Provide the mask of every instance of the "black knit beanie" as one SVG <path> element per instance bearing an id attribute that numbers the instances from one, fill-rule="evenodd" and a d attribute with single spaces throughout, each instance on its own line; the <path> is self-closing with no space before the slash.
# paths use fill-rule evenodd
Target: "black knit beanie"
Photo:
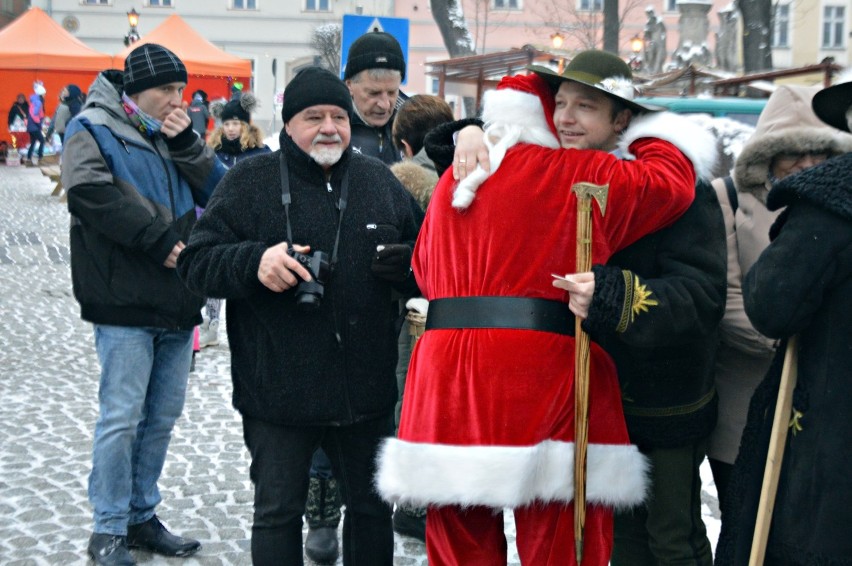
<path id="1" fill-rule="evenodd" d="M 301 70 L 290 82 L 286 87 L 284 93 L 284 102 L 282 110 L 282 119 L 285 124 L 296 114 L 311 106 L 327 104 L 337 106 L 347 111 L 351 116 L 352 110 L 351 96 L 347 87 L 335 74 L 321 67 L 313 66 Z"/>
<path id="2" fill-rule="evenodd" d="M 381 68 L 394 69 L 400 71 L 402 81 L 406 75 L 406 66 L 400 43 L 391 35 L 384 32 L 370 32 L 361 36 L 352 43 L 349 49 L 345 68 L 344 79 L 350 79 L 363 70 Z"/>
<path id="3" fill-rule="evenodd" d="M 129 95 L 135 94 L 151 88 L 175 82 L 187 82 L 188 77 L 185 65 L 175 54 L 166 48 L 157 44 L 150 43 L 141 45 L 132 51 L 125 60 L 124 77 L 124 92 Z"/>
<path id="4" fill-rule="evenodd" d="M 223 122 L 229 120 L 236 119 L 250 124 L 251 120 L 250 112 L 246 110 L 246 109 L 242 103 L 242 96 L 240 99 L 232 100 L 225 104 L 220 117 Z"/>

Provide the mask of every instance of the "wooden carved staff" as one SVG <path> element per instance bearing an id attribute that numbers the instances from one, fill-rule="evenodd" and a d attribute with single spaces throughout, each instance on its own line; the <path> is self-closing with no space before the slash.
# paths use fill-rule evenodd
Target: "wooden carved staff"
<path id="1" fill-rule="evenodd" d="M 575 380 L 575 439 L 574 470 L 574 529 L 576 562 L 579 566 L 582 561 L 585 520 L 586 516 L 586 462 L 588 443 L 588 402 L 590 355 L 590 338 L 581 327 L 582 320 L 575 316 L 575 356 L 574 360 Z M 579 273 L 591 271 L 592 249 L 592 199 L 597 200 L 602 217 L 605 213 L 609 185 L 598 185 L 582 182 L 573 185 L 571 190 L 577 195 L 577 222 L 576 263 L 575 272 Z"/>
<path id="2" fill-rule="evenodd" d="M 793 392 L 797 381 L 798 343 L 796 335 L 788 338 L 771 433 L 754 534 L 749 562 L 749 566 L 763 566 L 771 522 L 785 448 L 792 407 Z"/>

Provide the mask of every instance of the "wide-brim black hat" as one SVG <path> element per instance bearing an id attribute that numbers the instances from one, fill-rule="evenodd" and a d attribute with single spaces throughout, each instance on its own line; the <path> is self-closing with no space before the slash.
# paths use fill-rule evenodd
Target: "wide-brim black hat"
<path id="1" fill-rule="evenodd" d="M 554 70 L 546 67 L 535 65 L 531 65 L 526 68 L 542 77 L 557 90 L 563 81 L 574 81 L 599 90 L 636 113 L 656 111 L 662 110 L 657 107 L 643 105 L 633 101 L 635 91 L 632 72 L 628 64 L 615 54 L 598 50 L 587 50 L 578 54 L 570 61 L 561 74 Z"/>
<path id="2" fill-rule="evenodd" d="M 852 105 L 852 73 L 844 76 L 847 82 L 841 82 L 818 92 L 814 97 L 812 101 L 812 107 L 816 115 L 825 123 L 838 129 L 845 131 L 850 131 L 849 125 L 846 116 L 847 112 Z"/>

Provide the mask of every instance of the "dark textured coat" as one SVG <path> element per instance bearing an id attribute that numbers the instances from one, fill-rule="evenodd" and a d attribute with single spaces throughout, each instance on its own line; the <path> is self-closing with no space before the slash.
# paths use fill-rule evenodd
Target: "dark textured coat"
<path id="1" fill-rule="evenodd" d="M 852 153 L 831 159 L 783 180 L 770 192 L 767 203 L 770 210 L 787 206 L 772 229 L 773 241 L 746 276 L 743 288 L 747 313 L 755 328 L 769 337 L 785 339 L 797 334 L 799 342 L 798 380 L 793 398 L 793 409 L 800 412 L 798 432 L 788 432 L 769 540 L 766 564 L 852 565 L 852 475 L 849 470 L 852 456 L 852 330 Z M 732 516 L 723 525 L 716 564 L 746 565 L 780 376 L 782 349 L 771 371 L 755 393 L 731 484 Z"/>
<path id="2" fill-rule="evenodd" d="M 397 358 L 396 303 L 392 302 L 390 284 L 373 276 L 370 267 L 376 244 L 405 242 L 413 245 L 423 216 L 419 208 L 385 166 L 375 159 L 354 155 L 348 149 L 328 175 L 282 131 L 280 139 L 282 150 L 244 160 L 230 170 L 216 191 L 179 259 L 178 270 L 190 288 L 203 295 L 227 299 L 227 327 L 231 351 L 235 407 L 244 415 L 273 423 L 343 425 L 391 413 L 397 398 L 395 371 Z M 288 164 L 292 202 L 289 213 L 294 242 L 331 255 L 338 223 L 338 195 L 344 170 L 349 170 L 349 196 L 342 223 L 338 264 L 327 283 L 319 310 L 305 313 L 296 307 L 294 290 L 273 293 L 258 281 L 258 270 L 263 253 L 271 246 L 288 241 L 280 178 L 280 151 L 284 151 Z"/>
<path id="3" fill-rule="evenodd" d="M 596 290 L 585 327 L 615 360 L 622 391 L 624 411 L 631 440 L 642 448 L 673 448 L 693 443 L 709 434 L 716 422 L 716 396 L 713 384 L 713 362 L 718 328 L 724 309 L 726 285 L 726 252 L 723 220 L 716 195 L 708 183 L 698 182 L 694 203 L 675 223 L 643 238 L 612 256 L 606 266 L 595 266 Z M 650 293 L 643 302 L 641 295 L 643 290 Z"/>
<path id="4" fill-rule="evenodd" d="M 388 122 L 383 127 L 375 127 L 365 123 L 357 113 L 353 112 L 351 116 L 351 134 L 350 147 L 353 153 L 377 158 L 387 165 L 401 161 L 401 154 L 395 147 L 392 140 L 392 128 L 396 113 L 394 113 Z"/>

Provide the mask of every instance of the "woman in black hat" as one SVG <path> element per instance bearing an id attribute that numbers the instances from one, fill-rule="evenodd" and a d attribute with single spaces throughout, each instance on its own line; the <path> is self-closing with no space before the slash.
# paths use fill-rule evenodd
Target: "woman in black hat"
<path id="1" fill-rule="evenodd" d="M 772 241 L 743 280 L 744 309 L 755 328 L 768 337 L 787 341 L 797 336 L 797 372 L 791 414 L 783 417 L 789 423 L 764 564 L 803 565 L 852 563 L 852 539 L 849 534 L 852 523 L 852 474 L 848 473 L 852 455 L 852 411 L 848 410 L 852 393 L 852 251 L 852 151 L 791 175 L 774 185 L 765 199 L 769 210 L 782 210 L 769 234 Z M 738 510 L 742 520 L 737 525 L 724 523 L 715 564 L 746 564 L 768 444 L 779 387 L 783 349 L 752 398 L 748 420 L 734 472 L 731 494 L 741 496 L 729 506 Z M 844 82 L 818 92 L 811 103 L 819 119 L 841 130 L 852 131 L 852 83 Z"/>
<path id="2" fill-rule="evenodd" d="M 208 145 L 214 149 L 218 157 L 226 167 L 230 168 L 243 159 L 256 155 L 271 152 L 270 148 L 264 144 L 262 131 L 255 125 L 251 123 L 251 114 L 258 106 L 256 97 L 251 93 L 246 92 L 238 99 L 232 100 L 224 105 L 214 102 L 211 107 L 212 114 L 221 121 L 221 125 L 214 130 L 208 141 Z"/>

